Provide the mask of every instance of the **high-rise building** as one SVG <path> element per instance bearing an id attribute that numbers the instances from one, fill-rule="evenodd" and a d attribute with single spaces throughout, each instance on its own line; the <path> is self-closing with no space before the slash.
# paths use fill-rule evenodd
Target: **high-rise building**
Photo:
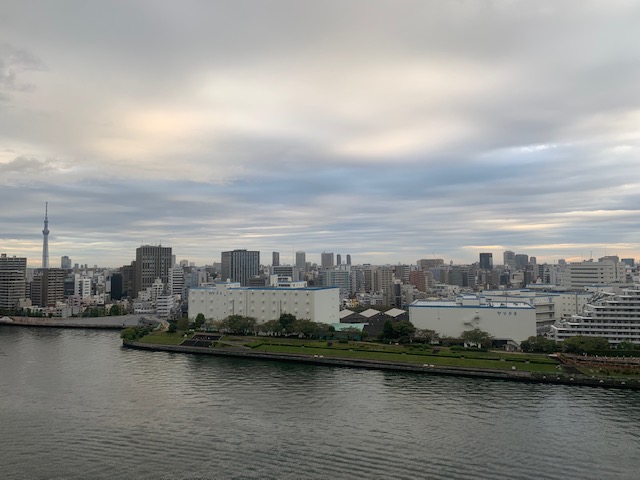
<path id="1" fill-rule="evenodd" d="M 63 269 L 70 270 L 72 267 L 72 260 L 67 256 L 62 256 L 61 259 L 61 268 Z"/>
<path id="2" fill-rule="evenodd" d="M 9 257 L 5 254 L 0 254 L 0 309 L 14 309 L 19 300 L 26 297 L 26 274 L 27 258 L 23 257 Z"/>
<path id="3" fill-rule="evenodd" d="M 347 265 L 351 265 L 352 264 L 351 261 L 351 256 L 352 255 L 348 254 L 346 256 L 346 263 Z"/>
<path id="4" fill-rule="evenodd" d="M 417 263 L 418 269 L 423 270 L 428 270 L 432 268 L 436 268 L 442 265 L 444 265 L 444 259 L 435 258 L 433 259 L 421 259 L 417 261 Z"/>
<path id="5" fill-rule="evenodd" d="M 335 265 L 334 260 L 334 253 L 327 252 L 323 252 L 321 255 L 321 268 L 330 268 L 334 266 Z"/>
<path id="6" fill-rule="evenodd" d="M 409 283 L 409 277 L 411 269 L 412 268 L 408 265 L 396 265 L 394 268 L 394 275 L 395 279 L 401 280 L 403 284 L 405 284 Z"/>
<path id="7" fill-rule="evenodd" d="M 221 274 L 223 282 L 229 280 L 233 282 L 238 282 L 243 286 L 249 285 L 249 279 L 259 275 L 260 263 L 260 255 L 259 251 L 248 251 L 245 249 L 222 252 L 221 256 L 222 270 Z"/>
<path id="8" fill-rule="evenodd" d="M 295 255 L 295 265 L 300 272 L 306 272 L 306 253 L 302 251 L 297 251 Z"/>
<path id="9" fill-rule="evenodd" d="M 426 292 L 433 284 L 433 276 L 432 272 L 424 270 L 417 270 L 409 272 L 409 283 L 415 286 L 418 291 L 422 292 Z"/>
<path id="10" fill-rule="evenodd" d="M 480 253 L 479 256 L 479 265 L 480 269 L 487 270 L 492 270 L 493 268 L 493 264 L 492 253 Z"/>
<path id="11" fill-rule="evenodd" d="M 527 254 L 516 254 L 515 257 L 515 261 L 516 269 L 521 270 L 525 268 L 529 263 L 529 258 Z"/>
<path id="12" fill-rule="evenodd" d="M 348 295 L 351 290 L 351 275 L 349 271 L 345 270 L 334 270 L 328 269 L 326 270 L 320 270 L 318 278 L 318 286 L 323 287 L 339 287 L 341 295 Z"/>
<path id="13" fill-rule="evenodd" d="M 336 265 L 341 265 L 342 263 L 342 259 L 341 254 L 337 254 L 336 257 Z"/>
<path id="14" fill-rule="evenodd" d="M 144 245 L 136 249 L 135 272 L 135 298 L 139 292 L 146 290 L 153 285 L 156 279 L 160 279 L 167 289 L 169 281 L 169 271 L 173 264 L 172 247 L 166 247 L 150 245 Z"/>
<path id="15" fill-rule="evenodd" d="M 279 252 L 272 252 L 272 266 L 279 266 L 280 264 L 280 256 Z"/>
<path id="16" fill-rule="evenodd" d="M 66 274 L 65 270 L 57 268 L 48 268 L 42 270 L 35 276 L 31 285 L 31 299 L 33 304 L 42 307 L 55 307 L 57 303 L 64 301 L 64 285 Z"/>
<path id="17" fill-rule="evenodd" d="M 173 266 L 169 271 L 169 276 L 168 293 L 171 295 L 182 295 L 184 287 L 184 268 L 180 266 Z"/>
<path id="18" fill-rule="evenodd" d="M 111 300 L 121 300 L 123 297 L 123 277 L 122 273 L 115 273 L 111 274 Z"/>
<path id="19" fill-rule="evenodd" d="M 516 252 L 510 251 L 504 251 L 503 254 L 503 262 L 504 266 L 507 270 L 514 271 L 516 270 L 515 253 Z"/>
<path id="20" fill-rule="evenodd" d="M 48 240 L 48 236 L 50 232 L 48 226 L 48 201 L 45 204 L 45 210 L 44 229 L 42 230 L 43 236 L 42 262 L 41 267 L 44 269 L 49 268 L 49 257 Z"/>
<path id="21" fill-rule="evenodd" d="M 132 261 L 130 265 L 125 265 L 121 268 L 122 278 L 122 297 L 136 298 L 136 291 L 135 280 L 136 262 Z"/>

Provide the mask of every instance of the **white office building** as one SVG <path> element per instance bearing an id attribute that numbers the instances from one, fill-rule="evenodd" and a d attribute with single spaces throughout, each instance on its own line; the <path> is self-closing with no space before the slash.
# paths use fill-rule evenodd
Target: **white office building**
<path id="1" fill-rule="evenodd" d="M 598 262 L 588 261 L 572 263 L 566 266 L 563 278 L 563 285 L 572 290 L 583 290 L 586 286 L 593 285 L 607 285 L 624 282 L 626 278 L 625 264 L 611 260 L 604 260 Z"/>
<path id="2" fill-rule="evenodd" d="M 325 323 L 339 323 L 339 289 L 334 287 L 326 288 L 311 287 L 301 288 L 257 287 L 241 287 L 238 282 L 227 282 L 189 289 L 188 314 L 190 319 L 194 319 L 201 312 L 207 320 L 222 320 L 231 315 L 240 315 L 254 317 L 260 323 L 280 318 L 281 313 L 289 313 L 300 319 L 309 319 L 313 321 Z"/>

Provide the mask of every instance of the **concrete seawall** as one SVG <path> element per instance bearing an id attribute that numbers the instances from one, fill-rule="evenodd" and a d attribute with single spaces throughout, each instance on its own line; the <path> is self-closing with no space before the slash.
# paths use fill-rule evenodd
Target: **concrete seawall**
<path id="1" fill-rule="evenodd" d="M 236 349 L 228 349 L 151 344 L 137 342 L 123 341 L 123 347 L 144 350 L 221 356 L 276 361 L 291 362 L 318 365 L 422 373 L 423 374 L 457 376 L 514 381 L 522 382 L 588 386 L 640 390 L 640 380 L 631 380 L 603 379 L 590 377 L 585 375 L 543 374 L 521 371 L 508 371 L 422 364 L 368 360 L 300 354 L 285 354 Z"/>
<path id="2" fill-rule="evenodd" d="M 121 316 L 91 317 L 49 318 L 41 317 L 0 317 L 0 325 L 5 325 L 35 327 L 64 328 L 83 328 L 106 329 L 116 329 L 120 330 L 129 327 L 134 327 L 140 325 L 141 320 L 145 319 L 154 323 L 160 323 L 154 317 L 138 315 L 123 315 Z"/>

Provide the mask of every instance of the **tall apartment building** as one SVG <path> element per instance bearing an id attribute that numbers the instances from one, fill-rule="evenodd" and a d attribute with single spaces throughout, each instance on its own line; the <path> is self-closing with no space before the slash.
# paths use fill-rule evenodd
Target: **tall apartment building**
<path id="1" fill-rule="evenodd" d="M 280 256 L 279 252 L 272 252 L 272 266 L 279 266 L 280 264 Z"/>
<path id="2" fill-rule="evenodd" d="M 145 290 L 154 284 L 155 280 L 159 278 L 166 287 L 169 282 L 169 271 L 173 264 L 172 248 L 152 245 L 144 245 L 136 249 L 135 272 L 135 297 L 140 292 Z"/>
<path id="3" fill-rule="evenodd" d="M 35 276 L 31 284 L 31 298 L 33 306 L 47 307 L 51 306 L 55 307 L 58 302 L 64 302 L 64 286 L 66 274 L 65 270 L 57 268 L 41 269 Z"/>
<path id="4" fill-rule="evenodd" d="M 347 254 L 346 257 L 346 263 L 347 265 L 351 265 L 352 263 L 351 255 L 349 254 Z"/>
<path id="5" fill-rule="evenodd" d="M 336 265 L 338 265 L 338 266 L 342 264 L 342 258 L 341 254 L 337 254 L 336 257 Z"/>
<path id="6" fill-rule="evenodd" d="M 0 309 L 13 309 L 19 300 L 26 297 L 26 274 L 27 258 L 23 257 L 9 257 L 5 254 L 0 254 Z"/>
<path id="7" fill-rule="evenodd" d="M 222 269 L 221 276 L 223 281 L 239 282 L 243 286 L 249 285 L 249 279 L 259 275 L 260 261 L 260 255 L 259 251 L 248 251 L 245 249 L 239 249 L 237 250 L 222 252 L 221 257 Z"/>

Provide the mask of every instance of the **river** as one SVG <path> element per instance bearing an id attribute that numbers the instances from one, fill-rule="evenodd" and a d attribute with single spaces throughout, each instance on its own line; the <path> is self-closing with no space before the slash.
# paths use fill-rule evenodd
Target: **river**
<path id="1" fill-rule="evenodd" d="M 435 376 L 122 349 L 117 332 L 0 326 L 0 477 L 4 479 L 352 479 L 640 479 L 640 392 Z"/>

